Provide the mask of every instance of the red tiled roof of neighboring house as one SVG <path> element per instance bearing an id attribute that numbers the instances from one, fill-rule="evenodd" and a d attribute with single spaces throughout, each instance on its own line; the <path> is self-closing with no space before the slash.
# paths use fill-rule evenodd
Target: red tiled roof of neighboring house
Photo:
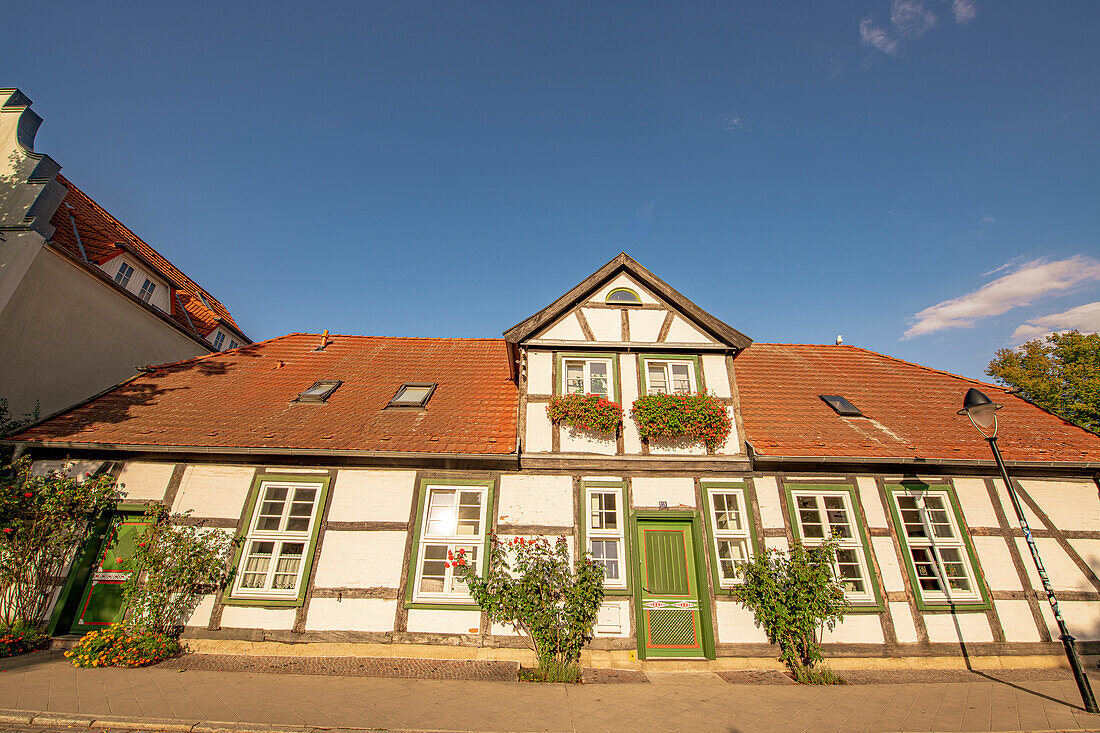
<path id="1" fill-rule="evenodd" d="M 228 448 L 320 449 L 469 454 L 510 454 L 516 447 L 518 390 L 510 375 L 508 348 L 504 340 L 330 336 L 324 351 L 316 351 L 322 335 L 296 333 L 244 347 L 158 367 L 56 417 L 11 437 L 21 441 Z M 423 409 L 384 409 L 403 383 L 430 382 L 439 384 Z M 294 402 L 298 395 L 320 380 L 343 381 L 322 405 Z"/>
<path id="2" fill-rule="evenodd" d="M 121 242 L 131 248 L 169 282 L 179 297 L 179 302 L 172 298 L 172 318 L 186 329 L 205 337 L 217 327 L 219 318 L 223 319 L 240 332 L 239 327 L 226 307 L 125 226 L 77 187 L 59 174 L 56 180 L 68 189 L 68 193 L 50 221 L 55 228 L 52 241 L 82 260 L 81 245 L 92 264 L 100 265 L 126 251 L 116 243 Z M 73 230 L 74 220 L 79 236 L 79 244 Z M 181 301 L 186 314 L 179 309 Z"/>
<path id="3" fill-rule="evenodd" d="M 857 347 L 753 343 L 734 360 L 746 437 L 758 454 L 775 456 L 897 458 L 991 460 L 990 447 L 965 416 L 956 414 L 968 389 L 974 386 L 1005 407 L 999 411 L 998 444 L 1006 461 L 1100 462 L 1100 436 L 1076 426 L 996 386 L 910 363 Z M 861 410 L 865 418 L 841 417 L 818 396 L 840 394 Z"/>

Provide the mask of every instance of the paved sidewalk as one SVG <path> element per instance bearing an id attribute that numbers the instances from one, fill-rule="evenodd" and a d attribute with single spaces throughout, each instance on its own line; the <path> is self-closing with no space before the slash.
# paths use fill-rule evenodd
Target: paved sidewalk
<path id="1" fill-rule="evenodd" d="M 835 730 L 872 731 L 999 731 L 1100 730 L 1100 715 L 1088 715 L 1079 708 L 1076 686 L 1068 679 L 1026 682 L 971 682 L 849 685 L 840 687 L 731 684 L 712 674 L 656 674 L 650 684 L 598 685 L 541 685 L 513 682 L 424 680 L 160 669 L 76 669 L 55 654 L 41 653 L 6 661 L 0 667 L 0 710 L 27 712 L 6 716 L 11 730 L 36 730 L 33 726 L 64 726 L 67 713 L 88 716 L 73 722 L 84 727 L 138 728 L 141 718 L 146 728 L 184 730 L 241 726 L 261 731 L 289 725 L 310 728 L 362 728 L 408 731 L 684 731 L 717 730 L 733 732 Z"/>

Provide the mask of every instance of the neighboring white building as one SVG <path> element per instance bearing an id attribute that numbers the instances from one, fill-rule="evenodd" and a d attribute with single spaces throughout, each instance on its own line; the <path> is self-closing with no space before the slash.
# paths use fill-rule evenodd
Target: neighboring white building
<path id="1" fill-rule="evenodd" d="M 17 417 L 36 409 L 44 416 L 71 405 L 134 375 L 139 366 L 178 360 L 250 343 L 222 304 L 60 174 L 60 166 L 48 156 L 34 152 L 33 143 L 41 118 L 30 110 L 31 101 L 16 89 L 0 89 L 0 278 L 0 398 L 8 399 L 10 412 Z"/>
<path id="2" fill-rule="evenodd" d="M 564 536 L 606 565 L 606 598 L 585 664 L 630 667 L 667 658 L 694 658 L 713 668 L 774 665 L 776 651 L 733 597 L 737 564 L 755 552 L 840 535 L 839 573 L 853 607 L 839 628 L 825 634 L 825 653 L 836 665 L 961 666 L 1043 666 L 1063 659 L 1056 628 L 984 440 L 956 412 L 967 389 L 976 386 L 1003 403 L 1000 440 L 1070 628 L 1087 656 L 1100 653 L 1100 439 L 1001 389 L 850 346 L 757 344 L 707 313 L 623 253 L 547 308 L 494 339 L 418 339 L 292 334 L 231 352 L 165 366 L 11 438 L 43 471 L 67 458 L 117 473 L 130 502 L 160 502 L 245 538 L 233 586 L 204 600 L 186 622 L 197 649 L 215 650 L 228 641 L 350 643 L 341 653 L 450 658 L 526 658 L 516 638 L 488 622 L 452 578 L 446 553 L 462 546 L 482 559 L 489 536 Z M 733 429 L 721 446 L 641 439 L 628 411 L 635 398 L 653 392 L 709 392 L 726 407 Z M 109 568 L 77 567 L 63 590 L 53 620 L 54 632 L 84 631 L 118 616 Z M 627 413 L 622 430 L 605 436 L 552 423 L 546 412 L 551 398 L 577 389 L 622 403 Z"/>

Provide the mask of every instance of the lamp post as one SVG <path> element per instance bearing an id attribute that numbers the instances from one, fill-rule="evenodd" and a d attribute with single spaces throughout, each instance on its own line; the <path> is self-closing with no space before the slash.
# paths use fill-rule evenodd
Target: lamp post
<path id="1" fill-rule="evenodd" d="M 997 445 L 997 420 L 996 413 L 1003 405 L 994 403 L 981 391 L 971 388 L 966 393 L 962 409 L 957 413 L 967 415 L 974 426 L 988 441 L 1014 509 L 1058 626 L 1061 639 L 1086 711 L 1092 713 L 1099 712 L 1090 684 L 1083 670 L 1074 637 L 1070 635 L 1060 612 L 1058 602 L 1037 548 L 1018 496 L 1010 479 Z"/>

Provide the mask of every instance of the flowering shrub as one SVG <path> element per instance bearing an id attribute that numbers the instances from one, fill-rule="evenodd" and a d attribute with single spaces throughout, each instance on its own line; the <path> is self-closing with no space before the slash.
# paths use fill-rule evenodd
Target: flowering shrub
<path id="1" fill-rule="evenodd" d="M 550 681 L 576 681 L 579 677 L 580 650 L 592 639 L 597 614 L 603 599 L 604 568 L 584 555 L 571 562 L 567 540 L 560 536 L 552 546 L 545 538 L 530 539 L 516 538 L 504 545 L 493 535 L 491 541 L 487 574 L 481 578 L 467 561 L 463 549 L 448 557 L 457 575 L 466 585 L 473 599 L 494 623 L 509 624 L 536 654 L 542 679 Z"/>
<path id="2" fill-rule="evenodd" d="M 73 665 L 79 667 L 143 667 L 158 663 L 181 653 L 182 647 L 178 640 L 166 634 L 136 628 L 122 624 L 114 624 L 106 629 L 91 631 L 80 639 L 73 648 L 65 653 Z"/>
<path id="3" fill-rule="evenodd" d="M 0 627 L 0 658 L 31 652 L 44 647 L 49 639 L 37 627 L 20 624 L 12 626 Z"/>
<path id="4" fill-rule="evenodd" d="M 553 397 L 547 407 L 547 412 L 552 422 L 563 422 L 578 428 L 606 433 L 615 431 L 621 426 L 623 418 L 623 409 L 619 404 L 599 395 L 572 393 Z"/>
<path id="5" fill-rule="evenodd" d="M 145 513 L 149 526 L 136 540 L 132 561 L 138 572 L 132 573 L 123 588 L 123 596 L 128 608 L 128 619 L 133 626 L 176 636 L 203 594 L 225 586 L 233 574 L 231 556 L 240 539 L 222 531 L 203 528 L 201 524 L 188 526 L 180 523 L 187 515 L 171 516 L 164 506 L 154 506 Z"/>
<path id="6" fill-rule="evenodd" d="M 718 399 L 704 392 L 693 394 L 652 394 L 639 397 L 632 405 L 631 414 L 643 439 L 659 438 L 682 439 L 702 442 L 712 450 L 723 444 L 731 432 L 732 424 L 725 405 Z"/>
<path id="7" fill-rule="evenodd" d="M 0 625 L 13 626 L 18 622 L 35 627 L 42 622 L 55 584 L 55 578 L 61 575 L 69 560 L 88 538 L 95 518 L 116 505 L 118 497 L 114 478 L 108 475 L 92 476 L 86 474 L 83 482 L 54 471 L 43 477 L 32 476 L 30 459 L 24 457 L 0 469 L 0 600 Z"/>

